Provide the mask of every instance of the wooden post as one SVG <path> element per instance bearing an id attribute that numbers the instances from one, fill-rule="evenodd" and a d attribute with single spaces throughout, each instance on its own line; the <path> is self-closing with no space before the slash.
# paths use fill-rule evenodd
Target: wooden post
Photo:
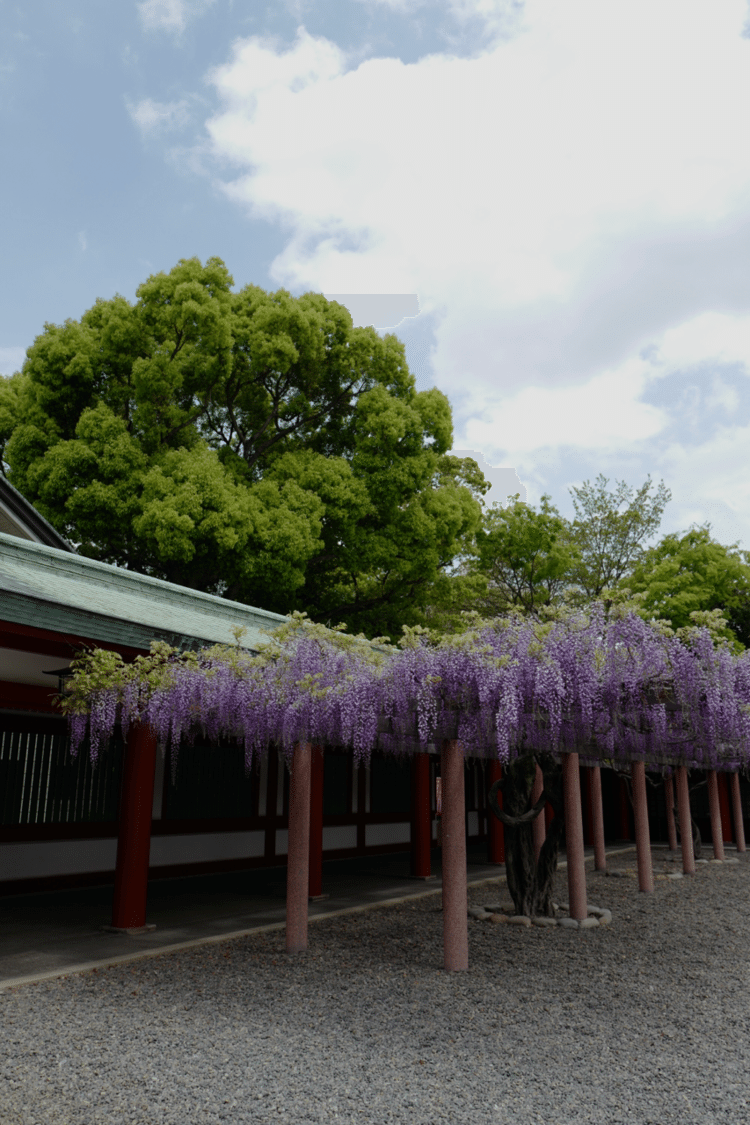
<path id="1" fill-rule="evenodd" d="M 112 918 L 112 928 L 132 932 L 142 932 L 146 927 L 146 907 L 157 740 L 152 730 L 141 724 L 133 724 L 128 732 L 121 788 L 118 836 Z"/>
<path id="2" fill-rule="evenodd" d="M 542 812 L 533 820 L 532 825 L 535 860 L 538 861 L 539 855 L 546 838 L 546 828 L 545 813 L 543 809 Z M 532 787 L 531 798 L 532 807 L 538 801 L 542 794 L 544 786 L 544 782 L 543 773 L 539 765 L 536 765 L 535 779 Z"/>
<path id="3" fill-rule="evenodd" d="M 732 837 L 731 812 L 726 772 L 717 772 L 719 798 L 722 827 L 722 838 L 724 843 L 732 843 Z"/>
<path id="4" fill-rule="evenodd" d="M 563 780 L 569 907 L 570 917 L 579 921 L 587 918 L 587 902 L 579 766 L 578 753 L 562 754 Z"/>
<path id="5" fill-rule="evenodd" d="M 464 761 L 459 741 L 448 740 L 443 743 L 441 768 L 442 786 L 442 868 L 444 947 L 444 967 L 447 972 L 468 970 L 468 917 L 464 777 Z"/>
<path id="6" fill-rule="evenodd" d="M 598 765 L 591 769 L 591 805 L 595 862 L 595 870 L 601 871 L 606 870 L 606 857 L 601 780 L 601 769 Z"/>
<path id="7" fill-rule="evenodd" d="M 651 855 L 647 800 L 645 766 L 644 762 L 631 762 L 631 776 L 632 782 L 639 889 L 643 892 L 653 892 L 654 884 Z"/>
<path id="8" fill-rule="evenodd" d="M 323 898 L 322 877 L 323 828 L 324 764 L 324 750 L 322 746 L 313 746 L 311 752 L 310 812 L 309 853 L 309 876 L 308 897 L 313 900 Z"/>
<path id="9" fill-rule="evenodd" d="M 293 954 L 307 950 L 309 867 L 310 804 L 311 778 L 311 747 L 309 743 L 297 743 L 294 748 L 290 777 L 287 871 L 286 946 L 286 953 Z"/>
<path id="10" fill-rule="evenodd" d="M 430 789 L 430 762 L 428 754 L 419 752 L 413 755 L 411 765 L 411 877 L 425 879 L 431 876 L 431 812 Z"/>
<path id="11" fill-rule="evenodd" d="M 677 837 L 674 813 L 674 787 L 672 775 L 665 777 L 664 782 L 666 806 L 669 849 L 671 851 L 677 851 Z"/>
<path id="12" fill-rule="evenodd" d="M 504 833 L 504 826 L 490 810 L 488 805 L 488 863 L 493 864 L 504 864 L 505 860 Z M 489 761 L 489 789 L 497 781 L 502 780 L 502 766 L 497 760 L 493 759 Z M 502 810 L 503 804 L 503 795 L 499 791 L 497 797 L 498 804 Z"/>
<path id="13" fill-rule="evenodd" d="M 746 852 L 746 847 L 742 809 L 740 782 L 739 774 L 736 772 L 731 775 L 731 789 L 733 813 L 735 840 L 738 852 Z"/>
<path id="14" fill-rule="evenodd" d="M 676 776 L 679 821 L 684 874 L 695 874 L 696 868 L 695 863 L 687 769 L 682 765 L 677 767 Z"/>

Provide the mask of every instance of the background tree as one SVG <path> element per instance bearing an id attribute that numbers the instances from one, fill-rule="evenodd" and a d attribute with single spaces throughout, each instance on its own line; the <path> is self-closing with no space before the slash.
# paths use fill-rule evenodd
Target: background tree
<path id="1" fill-rule="evenodd" d="M 435 389 L 417 393 L 399 339 L 353 326 L 348 310 L 318 294 L 268 293 L 253 284 L 236 293 L 224 263 L 188 259 L 140 285 L 134 304 L 120 296 L 99 301 L 78 320 L 47 326 L 29 349 L 23 371 L 0 384 L 0 443 L 9 478 L 82 553 L 179 583 L 284 612 L 295 609 L 372 634 L 398 634 L 402 624 L 420 622 L 461 546 L 479 525 L 482 478 L 476 465 L 446 456 L 453 439 L 448 399 Z"/>
<path id="2" fill-rule="evenodd" d="M 682 535 L 667 534 L 653 547 L 644 553 L 640 561 L 622 583 L 634 593 L 642 593 L 641 611 L 644 615 L 668 620 L 674 629 L 687 627 L 694 623 L 694 615 L 720 611 L 727 624 L 722 635 L 746 648 L 750 642 L 750 569 L 747 552 L 738 550 L 738 545 L 724 546 L 711 537 L 709 525 L 691 529 Z"/>
<path id="3" fill-rule="evenodd" d="M 514 606 L 532 615 L 558 599 L 570 581 L 570 575 L 579 558 L 577 550 L 572 541 L 570 525 L 560 515 L 548 495 L 542 496 L 538 511 L 515 495 L 506 507 L 494 505 L 484 513 L 481 527 L 476 535 L 476 552 L 473 565 L 474 571 L 486 578 L 486 591 L 475 606 L 485 617 L 500 616 Z"/>
<path id="4" fill-rule="evenodd" d="M 613 490 L 608 489 L 609 479 L 600 474 L 592 485 L 588 480 L 580 486 L 570 488 L 576 518 L 572 521 L 572 538 L 579 557 L 570 572 L 570 581 L 578 588 L 582 601 L 599 597 L 604 589 L 613 588 L 642 558 L 647 542 L 658 530 L 664 510 L 672 494 L 661 481 L 654 493 L 651 477 L 636 491 L 624 481 L 617 481 Z"/>

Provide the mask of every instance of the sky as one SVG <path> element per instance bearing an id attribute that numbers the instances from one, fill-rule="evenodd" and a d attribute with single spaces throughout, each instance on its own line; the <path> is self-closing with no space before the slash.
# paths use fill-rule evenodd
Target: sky
<path id="1" fill-rule="evenodd" d="M 331 0 L 278 0 L 270 6 L 235 0 L 0 0 L 0 103 L 2 298 L 0 305 L 0 372 L 12 374 L 45 322 L 60 323 L 118 292 L 132 300 L 141 281 L 187 257 L 221 256 L 237 284 L 320 292 L 348 304 L 356 321 L 397 332 L 420 389 L 438 385 L 454 406 L 455 451 L 473 451 L 493 483 L 492 500 L 516 491 L 535 504 L 545 492 L 571 516 L 570 488 L 600 474 L 638 486 L 650 475 L 673 491 L 661 530 L 678 531 L 709 521 L 718 540 L 750 549 L 750 19 L 747 0 Z"/>

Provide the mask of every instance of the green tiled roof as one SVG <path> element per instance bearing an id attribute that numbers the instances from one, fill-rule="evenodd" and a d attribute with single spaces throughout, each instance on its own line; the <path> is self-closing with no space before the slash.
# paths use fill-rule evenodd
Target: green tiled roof
<path id="1" fill-rule="evenodd" d="M 100 641 L 147 649 L 151 641 L 158 638 L 183 649 L 214 643 L 234 643 L 233 626 L 245 627 L 242 646 L 254 650 L 266 631 L 286 621 L 283 616 L 196 591 L 67 552 L 0 533 L 0 620 L 63 633 L 70 633 Z"/>

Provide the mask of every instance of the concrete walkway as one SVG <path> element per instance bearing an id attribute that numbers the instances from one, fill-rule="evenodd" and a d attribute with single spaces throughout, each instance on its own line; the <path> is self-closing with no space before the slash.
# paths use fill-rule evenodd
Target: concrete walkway
<path id="1" fill-rule="evenodd" d="M 286 867 L 152 881 L 148 893 L 148 921 L 156 924 L 155 931 L 133 936 L 108 932 L 103 929 L 111 919 L 112 886 L 7 897 L 0 900 L 0 989 L 257 932 L 283 928 L 285 921 Z M 432 852 L 433 879 L 419 880 L 409 878 L 409 852 L 328 862 L 323 865 L 323 888 L 329 897 L 309 904 L 309 921 L 354 912 L 441 892 L 440 850 Z M 472 885 L 504 878 L 504 866 L 486 864 L 483 847 L 468 854 L 468 883 Z M 588 859 L 594 858 L 591 849 L 586 849 Z"/>

